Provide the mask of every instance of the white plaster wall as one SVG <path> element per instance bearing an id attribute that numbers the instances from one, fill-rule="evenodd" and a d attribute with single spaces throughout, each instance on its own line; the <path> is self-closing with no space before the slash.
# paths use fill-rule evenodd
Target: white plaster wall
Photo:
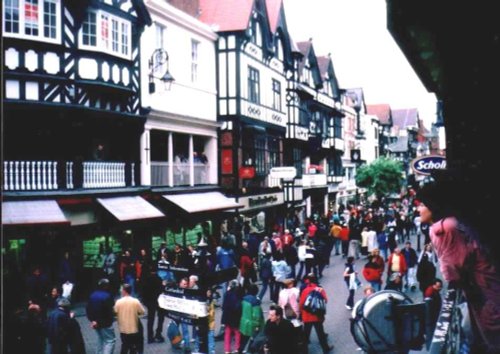
<path id="1" fill-rule="evenodd" d="M 211 121 L 216 121 L 216 73 L 215 48 L 216 34 L 207 26 L 160 0 L 146 1 L 153 23 L 157 22 L 166 27 L 165 36 L 165 49 L 169 56 L 169 69 L 171 74 L 175 79 L 170 91 L 166 91 L 161 81 L 155 80 L 155 93 L 149 94 L 149 75 L 148 62 L 156 46 L 156 33 L 154 24 L 146 28 L 141 38 L 141 70 L 142 104 L 157 110 L 170 113 L 194 117 Z M 191 44 L 192 40 L 198 41 L 198 78 L 196 82 L 191 82 Z"/>

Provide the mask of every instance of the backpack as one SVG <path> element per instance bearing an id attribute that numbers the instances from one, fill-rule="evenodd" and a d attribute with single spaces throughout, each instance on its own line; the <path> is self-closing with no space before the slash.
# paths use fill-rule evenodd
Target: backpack
<path id="1" fill-rule="evenodd" d="M 312 314 L 317 315 L 324 315 L 326 312 L 326 303 L 325 299 L 320 291 L 321 288 L 318 287 L 313 290 L 309 292 L 305 300 L 303 305 L 303 309 Z"/>

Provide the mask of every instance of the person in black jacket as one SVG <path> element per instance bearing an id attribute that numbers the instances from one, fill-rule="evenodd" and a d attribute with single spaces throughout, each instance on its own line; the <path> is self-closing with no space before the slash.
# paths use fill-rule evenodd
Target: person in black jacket
<path id="1" fill-rule="evenodd" d="M 281 307 L 272 305 L 269 310 L 268 319 L 265 325 L 264 333 L 265 333 L 267 339 L 267 343 L 266 345 L 270 354 L 286 354 L 297 353 L 299 352 L 298 347 L 297 334 L 295 328 L 291 322 L 283 318 L 283 310 Z"/>
<path id="2" fill-rule="evenodd" d="M 88 319 L 91 323 L 91 327 L 95 330 L 98 338 L 97 348 L 97 352 L 106 354 L 113 353 L 116 340 L 115 332 L 113 327 L 114 313 L 114 300 L 110 290 L 110 283 L 108 279 L 104 278 L 98 281 L 98 289 L 92 293 L 89 299 L 86 310 Z"/>
<path id="3" fill-rule="evenodd" d="M 71 338 L 72 325 L 70 320 L 71 320 L 69 308 L 70 304 L 69 300 L 63 298 L 59 300 L 57 309 L 51 312 L 47 321 L 47 335 L 50 346 L 50 354 L 65 354 L 69 353 Z"/>
<path id="4" fill-rule="evenodd" d="M 148 343 L 159 342 L 164 342 L 165 340 L 161 333 L 162 333 L 163 326 L 165 315 L 165 311 L 159 307 L 158 300 L 159 295 L 163 292 L 164 287 L 161 279 L 153 269 L 151 269 L 150 274 L 146 277 L 143 286 L 143 302 L 147 309 L 147 333 Z M 157 314 L 158 320 L 157 326 L 155 334 L 153 328 L 156 314 Z"/>

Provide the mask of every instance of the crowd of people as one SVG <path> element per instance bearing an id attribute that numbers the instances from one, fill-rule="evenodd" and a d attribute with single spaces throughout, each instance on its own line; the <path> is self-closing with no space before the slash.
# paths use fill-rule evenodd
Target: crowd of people
<path id="1" fill-rule="evenodd" d="M 167 311 L 159 306 L 158 298 L 166 288 L 199 289 L 200 268 L 209 273 L 237 267 L 238 277 L 217 287 L 208 287 L 207 300 L 209 354 L 215 353 L 215 340 L 224 339 L 224 353 L 243 353 L 266 347 L 269 353 L 306 353 L 313 326 L 324 354 L 331 351 L 333 338 L 326 333 L 323 326 L 326 314 L 327 292 L 320 284 L 325 268 L 335 259 L 345 259 L 343 278 L 347 288 L 346 308 L 350 311 L 354 308 L 354 294 L 364 281 L 370 285 L 363 290 L 367 296 L 384 289 L 422 293 L 422 300 L 429 301 L 433 322 L 437 320 L 441 305 L 442 280 L 436 278 L 439 254 L 442 276 L 454 286 L 462 281 L 463 267 L 456 262 L 478 262 L 467 255 L 479 250 L 474 240 L 464 243 L 465 251 L 447 238 L 460 239 L 467 229 L 455 219 L 443 216 L 424 189 L 419 201 L 414 194 L 395 205 L 347 205 L 320 217 L 317 213 L 289 230 L 279 224 L 267 235 L 258 234 L 243 226 L 236 232 L 222 229 L 219 242 L 204 243 L 204 237 L 200 235 L 200 244 L 184 247 L 178 244 L 169 250 L 164 243 L 153 258 L 145 248 L 137 251 L 127 250 L 119 257 L 110 252 L 102 270 L 102 278 L 87 302 L 87 317 L 97 336 L 99 353 L 113 353 L 116 343 L 114 322 L 116 321 L 121 341 L 121 353 L 143 353 L 145 343 L 165 342 L 163 327 Z M 29 302 L 18 318 L 18 343 L 30 353 L 44 353 L 47 341 L 51 353 L 85 352 L 80 329 L 70 310 L 71 290 L 63 284 L 73 284 L 75 280 L 68 263 L 61 266 L 61 285 L 46 293 L 47 285 L 39 269 L 34 270 L 27 283 Z M 494 348 L 496 339 L 492 335 L 497 325 L 490 323 L 491 317 L 485 311 L 496 313 L 496 301 L 483 284 L 497 284 L 492 264 L 484 261 L 483 273 L 476 273 L 467 281 L 481 285 L 476 289 L 465 288 L 471 298 L 481 295 L 484 302 L 479 305 L 472 303 L 472 314 L 484 348 Z M 180 333 L 178 347 L 186 352 L 198 352 L 200 343 L 198 326 L 170 321 L 168 332 L 173 322 Z M 414 234 L 422 235 L 424 245 L 421 251 L 414 249 L 409 236 Z M 140 318 L 147 313 L 147 327 L 143 330 Z M 267 295 L 272 306 L 264 308 L 262 303 Z M 221 322 L 216 324 L 216 311 L 221 311 Z M 188 274 L 181 275 L 174 269 L 188 269 Z M 200 259 L 207 263 L 199 264 Z"/>

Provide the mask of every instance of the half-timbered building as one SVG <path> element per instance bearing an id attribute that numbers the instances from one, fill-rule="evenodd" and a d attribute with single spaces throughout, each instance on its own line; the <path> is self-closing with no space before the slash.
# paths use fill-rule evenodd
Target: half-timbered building
<path id="1" fill-rule="evenodd" d="M 340 98 L 341 96 L 332 61 L 330 57 L 316 56 L 312 41 L 297 42 L 296 65 L 296 73 L 293 80 L 289 82 L 289 94 L 288 99 L 290 116 L 287 136 L 290 141 L 287 145 L 288 158 L 301 172 L 301 182 L 307 217 L 315 213 L 322 215 L 328 212 L 329 207 L 333 207 L 338 189 L 338 185 L 342 180 L 342 156 L 344 148 L 344 143 L 342 137 L 342 114 Z"/>
<path id="2" fill-rule="evenodd" d="M 151 24 L 150 16 L 141 0 L 107 0 L 85 1 L 49 0 L 6 0 L 2 4 L 3 28 L 3 186 L 2 220 L 6 237 L 2 246 L 23 272 L 38 262 L 53 277 L 64 250 L 69 250 L 78 270 L 85 268 L 93 269 L 101 267 L 106 248 L 119 252 L 126 243 L 129 247 L 130 224 L 120 225 L 141 218 L 163 217 L 162 213 L 140 197 L 139 144 L 146 117 L 142 109 L 140 93 L 140 37 L 145 26 Z M 117 238 L 110 238 L 111 229 L 115 230 Z"/>
<path id="3" fill-rule="evenodd" d="M 256 0 L 235 2 L 227 0 L 200 0 L 200 19 L 212 27 L 219 35 L 216 48 L 217 68 L 217 90 L 218 94 L 217 111 L 218 120 L 221 124 L 219 157 L 220 161 L 220 178 L 221 184 L 228 194 L 233 194 L 244 207 L 240 210 L 247 215 L 260 213 L 264 208 L 269 210 L 266 220 L 267 226 L 275 223 L 278 207 L 282 208 L 284 200 L 283 190 L 278 189 L 281 180 L 270 178 L 269 173 L 271 168 L 283 165 L 283 146 L 287 125 L 287 107 L 285 101 L 288 74 L 293 71 L 290 40 L 284 16 L 283 6 L 280 0 Z"/>

